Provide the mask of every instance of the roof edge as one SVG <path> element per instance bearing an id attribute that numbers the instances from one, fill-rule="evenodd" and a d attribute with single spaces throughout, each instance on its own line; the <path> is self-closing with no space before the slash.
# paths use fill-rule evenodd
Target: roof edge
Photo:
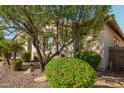
<path id="1" fill-rule="evenodd" d="M 116 21 L 114 15 L 112 15 L 113 19 L 108 21 L 107 20 L 107 25 L 114 30 L 116 34 L 117 34 L 122 38 L 120 39 L 124 40 L 124 34 Z"/>

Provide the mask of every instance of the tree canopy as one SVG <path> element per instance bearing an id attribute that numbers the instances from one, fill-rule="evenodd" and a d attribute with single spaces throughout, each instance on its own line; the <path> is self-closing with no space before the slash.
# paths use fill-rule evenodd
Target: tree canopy
<path id="1" fill-rule="evenodd" d="M 78 6 L 67 6 L 63 5 L 59 6 L 58 5 L 54 6 L 50 5 L 51 6 L 0 6 L 0 14 L 2 21 L 1 29 L 5 29 L 8 30 L 8 27 L 11 32 L 27 33 L 32 39 L 32 42 L 36 50 L 39 57 L 42 68 L 43 70 L 44 68 L 44 66 L 53 58 L 58 55 L 62 52 L 64 48 L 71 44 L 75 41 L 77 37 L 81 37 L 85 34 L 95 34 L 99 32 L 103 27 L 105 22 L 105 19 L 108 15 L 110 8 L 110 6 L 99 6 L 93 5 L 95 6 L 91 6 L 85 5 L 87 6 L 82 5 Z"/>

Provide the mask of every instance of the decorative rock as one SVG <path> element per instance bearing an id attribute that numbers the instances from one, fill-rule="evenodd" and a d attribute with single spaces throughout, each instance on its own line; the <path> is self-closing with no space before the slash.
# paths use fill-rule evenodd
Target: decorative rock
<path id="1" fill-rule="evenodd" d="M 120 84 L 124 86 L 124 82 L 120 82 Z"/>
<path id="2" fill-rule="evenodd" d="M 29 68 L 23 73 L 26 74 L 34 74 L 34 69 L 33 68 Z"/>
<path id="3" fill-rule="evenodd" d="M 0 62 L 0 66 L 5 66 L 7 64 L 4 62 Z"/>
<path id="4" fill-rule="evenodd" d="M 40 76 L 42 77 L 35 78 L 34 81 L 39 82 L 43 82 L 47 81 L 46 77 L 44 76 Z"/>
<path id="5" fill-rule="evenodd" d="M 112 84 L 117 88 L 121 87 L 121 85 L 117 83 L 114 83 L 116 84 Z"/>

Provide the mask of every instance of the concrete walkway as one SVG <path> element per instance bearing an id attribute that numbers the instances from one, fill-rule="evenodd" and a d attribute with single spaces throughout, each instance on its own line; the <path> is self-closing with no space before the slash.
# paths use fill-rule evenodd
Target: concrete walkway
<path id="1" fill-rule="evenodd" d="M 95 87 L 102 88 L 124 88 L 124 71 L 119 71 L 121 72 L 108 72 L 105 74 L 98 77 L 96 82 L 95 83 Z"/>

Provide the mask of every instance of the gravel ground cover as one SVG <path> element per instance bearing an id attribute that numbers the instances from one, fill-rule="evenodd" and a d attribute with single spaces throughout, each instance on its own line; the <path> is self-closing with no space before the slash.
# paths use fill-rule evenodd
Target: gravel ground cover
<path id="1" fill-rule="evenodd" d="M 43 82 L 38 82 L 34 81 L 34 79 L 41 76 L 40 69 L 35 69 L 34 71 L 34 75 L 30 74 L 25 74 L 24 72 L 26 71 L 19 71 L 15 72 L 17 71 L 13 71 L 9 68 L 11 67 L 5 66 L 1 66 L 0 64 L 0 87 L 3 88 L 47 88 L 48 86 L 48 85 L 47 81 Z"/>
<path id="2" fill-rule="evenodd" d="M 0 87 L 3 88 L 48 88 L 49 86 L 48 87 L 48 82 L 46 81 L 42 82 L 38 82 L 34 80 L 37 78 L 43 76 L 42 74 L 41 76 L 40 69 L 35 69 L 34 72 L 33 76 L 32 74 L 25 74 L 26 70 L 18 71 L 12 71 L 9 66 L 3 66 L 1 62 L 0 63 Z M 124 88 L 124 72 L 120 72 L 114 73 L 116 72 L 112 73 L 114 72 L 109 73 L 111 72 L 104 74 L 103 74 L 98 77 L 94 85 L 95 85 L 95 88 Z"/>

